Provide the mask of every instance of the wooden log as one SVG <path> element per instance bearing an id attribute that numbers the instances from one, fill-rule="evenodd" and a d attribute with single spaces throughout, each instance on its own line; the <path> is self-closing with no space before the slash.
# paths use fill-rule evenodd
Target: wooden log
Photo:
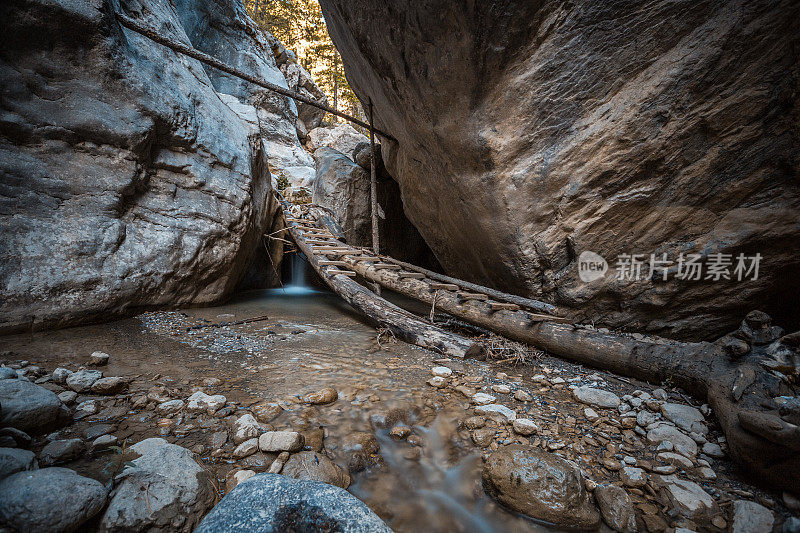
<path id="1" fill-rule="evenodd" d="M 425 274 L 430 279 L 445 283 L 457 284 L 464 289 L 485 294 L 496 300 L 505 301 L 519 305 L 524 308 L 543 313 L 563 316 L 567 313 L 551 304 L 532 299 L 505 293 L 486 287 L 454 278 L 408 263 L 389 257 L 382 257 L 387 262 L 391 262 L 399 265 L 408 270 Z"/>
<path id="2" fill-rule="evenodd" d="M 456 291 L 461 288 L 457 285 L 449 283 L 431 282 L 427 286 L 432 290 L 437 290 Z"/>
<path id="3" fill-rule="evenodd" d="M 493 312 L 496 311 L 503 310 L 512 311 L 516 311 L 521 308 L 517 304 L 501 302 L 490 302 L 490 307 Z"/>
<path id="4" fill-rule="evenodd" d="M 330 268 L 324 271 L 328 275 L 340 275 L 338 274 L 344 275 L 349 277 L 353 277 L 357 275 L 355 272 L 348 270 L 342 270 Z"/>
<path id="5" fill-rule="evenodd" d="M 409 272 L 405 271 L 403 272 L 399 272 L 398 274 L 401 279 L 407 279 L 405 278 L 414 279 L 423 279 L 426 277 L 424 274 L 415 272 Z"/>
<path id="6" fill-rule="evenodd" d="M 484 301 L 488 300 L 488 296 L 484 294 L 464 292 L 457 292 L 457 297 L 461 300 L 477 300 Z"/>
<path id="7" fill-rule="evenodd" d="M 379 270 L 385 269 L 388 270 L 399 270 L 402 268 L 398 265 L 387 263 L 376 263 L 372 265 L 372 268 Z"/>
<path id="8" fill-rule="evenodd" d="M 402 340 L 453 357 L 480 357 L 486 353 L 485 347 L 474 341 L 447 331 L 425 322 L 412 314 L 379 297 L 361 285 L 343 275 L 325 275 L 318 257 L 312 252 L 312 248 L 304 242 L 296 229 L 290 228 L 289 232 L 299 249 L 307 256 L 309 263 L 328 285 L 336 293 L 374 324 L 387 329 Z"/>
<path id="9" fill-rule="evenodd" d="M 350 256 L 359 261 L 372 262 L 381 260 L 381 258 L 376 256 L 360 256 L 356 254 L 349 254 Z"/>
<path id="10" fill-rule="evenodd" d="M 349 265 L 345 261 L 337 260 L 319 260 L 319 263 L 324 266 L 332 265 L 333 266 L 340 266 L 344 267 Z"/>

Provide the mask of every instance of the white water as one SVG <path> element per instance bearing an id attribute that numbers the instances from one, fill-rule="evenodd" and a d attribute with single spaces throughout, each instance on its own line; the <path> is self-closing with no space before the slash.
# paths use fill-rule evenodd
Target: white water
<path id="1" fill-rule="evenodd" d="M 289 282 L 280 289 L 275 289 L 275 291 L 286 295 L 295 296 L 301 296 L 319 292 L 308 285 L 306 281 L 306 274 L 307 262 L 297 254 L 291 254 L 289 259 L 290 263 L 290 271 Z"/>

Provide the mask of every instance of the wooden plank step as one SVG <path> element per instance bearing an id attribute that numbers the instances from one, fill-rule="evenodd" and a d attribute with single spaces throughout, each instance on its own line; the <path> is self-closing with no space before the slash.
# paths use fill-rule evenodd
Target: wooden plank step
<path id="1" fill-rule="evenodd" d="M 379 270 L 384 270 L 382 269 L 391 270 L 400 270 L 401 268 L 400 266 L 395 264 L 389 263 L 376 263 L 372 265 L 371 265 L 374 269 Z"/>
<path id="2" fill-rule="evenodd" d="M 356 272 L 351 271 L 347 270 L 329 269 L 327 271 L 326 269 L 326 274 L 331 275 L 340 275 L 338 274 L 344 275 L 349 277 L 353 277 L 357 275 Z"/>
<path id="3" fill-rule="evenodd" d="M 479 293 L 463 292 L 457 292 L 457 296 L 459 299 L 467 301 L 472 300 L 477 300 L 484 301 L 488 300 L 488 296 L 484 294 Z"/>
<path id="4" fill-rule="evenodd" d="M 319 260 L 319 264 L 323 265 L 342 266 L 348 266 L 348 263 L 344 261 L 338 260 Z"/>
<path id="5" fill-rule="evenodd" d="M 374 256 L 363 256 L 355 254 L 352 254 L 349 256 L 358 261 L 371 262 L 378 261 L 382 260 L 378 257 Z"/>
<path id="6" fill-rule="evenodd" d="M 293 222 L 300 223 L 305 221 L 305 220 L 301 218 L 297 218 L 286 216 L 285 219 L 289 222 Z"/>
<path id="7" fill-rule="evenodd" d="M 403 272 L 399 272 L 398 275 L 401 279 L 422 279 L 426 278 L 425 274 L 416 272 L 412 272 L 404 271 Z"/>
<path id="8" fill-rule="evenodd" d="M 300 225 L 296 225 L 295 228 L 304 231 L 315 231 L 317 232 L 324 231 L 324 228 L 312 226 Z"/>
<path id="9" fill-rule="evenodd" d="M 513 311 L 519 310 L 520 306 L 516 304 L 500 302 L 490 302 L 490 306 L 492 311 L 506 310 Z"/>
<path id="10" fill-rule="evenodd" d="M 460 289 L 460 287 L 456 285 L 448 283 L 431 282 L 429 285 L 431 289 L 436 290 L 443 290 L 456 291 Z"/>
<path id="11" fill-rule="evenodd" d="M 531 321 L 531 325 L 543 322 L 571 323 L 573 321 L 566 317 L 559 317 L 551 315 L 540 314 L 530 313 Z"/>

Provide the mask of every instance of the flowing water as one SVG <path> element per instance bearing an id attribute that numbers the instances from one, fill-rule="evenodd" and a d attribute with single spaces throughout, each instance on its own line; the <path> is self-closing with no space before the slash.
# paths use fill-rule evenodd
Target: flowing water
<path id="1" fill-rule="evenodd" d="M 354 474 L 350 491 L 368 504 L 396 531 L 544 531 L 548 529 L 502 510 L 481 491 L 479 450 L 470 443 L 469 433 L 456 426 L 467 414 L 468 401 L 461 395 L 447 395 L 425 383 L 440 356 L 384 336 L 379 339 L 376 330 L 360 321 L 351 309 L 333 294 L 305 286 L 303 266 L 299 258 L 292 268 L 292 280 L 285 288 L 246 293 L 226 305 L 169 312 L 146 313 L 138 317 L 106 324 L 1 338 L 2 347 L 49 369 L 84 361 L 93 350 L 111 353 L 111 363 L 103 369 L 106 375 L 140 376 L 144 383 L 131 386 L 145 392 L 155 382 L 177 386 L 186 397 L 203 378 L 218 377 L 223 381 L 213 393 L 221 393 L 241 408 L 263 399 L 281 404 L 285 411 L 270 424 L 276 429 L 292 429 L 305 432 L 308 439 L 324 435 L 324 446 L 337 463 L 347 468 L 349 459 L 341 443 L 352 432 L 373 432 L 381 444 L 380 453 Z M 216 419 L 181 419 L 172 430 L 158 429 L 155 416 L 146 411 L 127 415 L 116 430 L 132 442 L 167 433 L 169 440 L 189 448 L 208 442 L 209 434 L 225 423 Z M 389 438 L 389 429 L 376 422 L 395 415 L 411 424 L 421 447 Z M 297 396 L 328 386 L 338 389 L 339 401 L 326 406 L 300 405 Z M 468 373 L 486 384 L 497 369 L 486 363 L 474 361 L 450 361 L 445 364 Z M 222 487 L 228 471 L 242 467 L 232 461 L 213 458 L 208 447 L 202 458 L 216 473 Z M 78 469 L 96 477 L 108 476 L 108 463 L 103 470 L 93 463 L 78 465 Z M 237 320 L 267 314 L 267 320 L 239 325 L 224 325 Z"/>

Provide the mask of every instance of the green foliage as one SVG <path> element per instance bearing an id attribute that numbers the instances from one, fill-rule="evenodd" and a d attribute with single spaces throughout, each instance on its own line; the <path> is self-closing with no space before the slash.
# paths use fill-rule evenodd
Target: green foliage
<path id="1" fill-rule="evenodd" d="M 290 186 L 290 184 L 288 180 L 283 173 L 280 173 L 276 178 L 277 188 L 279 191 L 283 191 L 285 189 Z"/>
<path id="2" fill-rule="evenodd" d="M 255 22 L 262 28 L 270 32 L 284 44 L 287 49 L 294 51 L 297 56 L 299 64 L 309 72 L 318 86 L 327 95 L 329 105 L 341 111 L 362 118 L 366 118 L 358 100 L 347 82 L 340 56 L 328 34 L 325 22 L 317 0 L 244 0 L 246 9 Z M 329 115 L 330 120 L 342 120 Z"/>

